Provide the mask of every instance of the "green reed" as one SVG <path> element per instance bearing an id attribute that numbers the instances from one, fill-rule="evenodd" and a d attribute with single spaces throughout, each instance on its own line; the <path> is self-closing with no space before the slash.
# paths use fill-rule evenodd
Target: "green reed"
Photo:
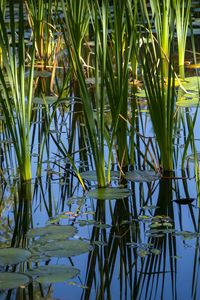
<path id="1" fill-rule="evenodd" d="M 116 137 L 116 141 L 118 161 L 121 166 L 128 166 L 129 162 L 129 152 L 127 138 L 127 133 L 128 131 L 127 124 L 123 119 L 127 120 L 128 116 L 128 105 L 129 103 L 128 98 L 131 90 L 129 82 L 130 77 L 135 75 L 135 58 L 133 48 L 133 46 L 136 42 L 135 25 L 137 20 L 134 14 L 137 12 L 137 1 L 134 2 L 134 6 L 132 1 L 123 2 L 116 0 L 113 3 L 114 14 L 111 17 L 110 9 L 108 13 L 109 19 L 109 27 L 111 31 L 111 35 L 109 37 L 109 46 L 107 52 L 106 87 L 107 94 L 112 116 L 113 124 L 113 137 Z M 134 122 L 134 113 L 133 111 L 132 120 L 132 126 Z M 131 73 L 131 64 L 133 67 L 133 73 Z M 134 30 L 130 30 L 130 28 L 134 28 Z"/>
<path id="2" fill-rule="evenodd" d="M 57 30 L 55 18 L 54 14 L 56 13 L 57 0 L 40 0 L 36 1 L 32 0 L 26 0 L 26 5 L 28 16 L 29 25 L 33 32 L 34 32 L 37 63 L 38 67 L 45 67 L 52 63 L 53 63 L 54 59 L 55 51 L 59 39 L 58 37 L 56 41 L 55 34 Z"/>
<path id="3" fill-rule="evenodd" d="M 31 65 L 28 74 L 28 79 L 26 79 L 25 68 L 25 60 L 26 54 L 25 54 L 24 31 L 24 15 L 23 0 L 19 1 L 19 9 L 18 13 L 19 19 L 19 24 L 17 29 L 14 17 L 14 0 L 9 1 L 10 21 L 10 26 L 11 34 L 9 38 L 5 24 L 2 10 L 0 10 L 0 25 L 1 29 L 0 34 L 0 46 L 2 50 L 3 62 L 3 68 L 0 69 L 0 82 L 1 86 L 0 101 L 5 119 L 7 129 L 12 139 L 13 145 L 15 152 L 20 176 L 22 180 L 27 180 L 31 179 L 30 137 L 31 106 L 32 99 L 33 87 L 34 58 L 35 56 L 34 41 L 33 41 L 30 52 L 31 60 Z M 18 30 L 18 45 L 16 42 L 16 30 Z"/>
<path id="4" fill-rule="evenodd" d="M 154 44 L 154 40 L 152 38 L 152 34 L 150 40 L 143 48 L 140 54 L 141 62 L 143 73 L 143 77 L 146 94 L 147 96 L 148 106 L 156 140 L 160 151 L 161 166 L 164 171 L 173 171 L 173 145 L 175 109 L 176 94 L 175 91 L 175 74 L 172 65 L 172 59 L 170 54 L 169 62 L 166 69 L 166 63 L 162 59 L 162 50 L 158 49 L 156 52 L 152 50 L 152 44 Z M 165 66 L 163 69 L 163 62 Z"/>
<path id="5" fill-rule="evenodd" d="M 179 70 L 179 74 L 184 80 L 185 76 L 184 65 L 185 56 L 185 52 L 187 35 L 188 28 L 190 15 L 191 1 L 191 0 L 186 1 L 182 0 L 173 0 L 173 6 L 175 14 L 176 31 L 177 35 L 178 49 L 178 56 Z"/>
<path id="6" fill-rule="evenodd" d="M 88 24 L 89 20 L 89 10 L 88 3 L 84 1 L 78 1 L 66 2 L 62 1 L 64 15 L 66 26 L 64 33 L 66 44 L 68 48 L 73 70 L 75 74 L 78 83 L 85 119 L 88 135 L 93 155 L 97 176 L 99 186 L 105 186 L 106 184 L 105 170 L 104 153 L 104 138 L 101 137 L 104 133 L 100 130 L 98 121 L 100 117 L 101 123 L 103 119 L 104 108 L 102 103 L 99 111 L 97 106 L 97 111 L 95 114 L 92 98 L 87 86 L 85 79 L 85 75 L 83 69 L 81 51 L 82 47 L 82 43 L 87 33 Z M 96 79 L 98 82 L 98 77 Z M 100 126 L 102 129 L 102 124 Z"/>
<path id="7" fill-rule="evenodd" d="M 158 42 L 161 49 L 161 57 L 163 61 L 162 65 L 164 78 L 168 76 L 168 64 L 167 59 L 169 58 L 170 48 L 170 43 L 169 41 L 171 37 L 171 32 L 173 32 L 174 25 L 174 21 L 172 9 L 171 2 L 170 0 L 150 0 L 150 4 L 154 21 L 154 24 L 156 32 Z M 143 1 L 144 5 L 146 6 L 146 1 Z M 148 20 L 149 18 L 148 13 L 146 16 Z"/>

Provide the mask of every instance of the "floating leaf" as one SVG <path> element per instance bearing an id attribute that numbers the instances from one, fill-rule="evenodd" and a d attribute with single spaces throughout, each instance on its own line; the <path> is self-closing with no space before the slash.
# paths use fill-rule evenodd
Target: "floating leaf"
<path id="1" fill-rule="evenodd" d="M 38 77 L 45 78 L 51 77 L 51 72 L 44 70 L 40 70 L 42 71 L 35 70 L 34 73 L 34 77 Z"/>
<path id="2" fill-rule="evenodd" d="M 51 105 L 55 103 L 58 99 L 58 97 L 54 96 L 45 96 L 44 99 L 41 97 L 37 97 L 33 98 L 32 102 L 35 104 L 39 104 L 43 105 L 46 104 Z"/>
<path id="3" fill-rule="evenodd" d="M 177 106 L 182 107 L 196 107 L 199 103 L 199 96 L 195 96 L 195 94 L 192 98 L 192 96 L 188 97 L 184 96 L 186 97 L 179 98 L 177 102 L 176 103 Z"/>
<path id="4" fill-rule="evenodd" d="M 142 210 L 152 210 L 157 208 L 159 207 L 154 205 L 150 205 L 148 206 L 144 206 L 143 205 Z"/>
<path id="5" fill-rule="evenodd" d="M 186 90 L 190 91 L 194 91 L 198 92 L 199 91 L 200 77 L 196 76 L 190 76 L 192 77 L 188 77 L 184 79 L 186 80 L 182 81 L 182 84 Z"/>
<path id="6" fill-rule="evenodd" d="M 131 193 L 129 192 L 131 191 L 125 188 L 118 188 L 112 187 L 114 188 L 100 188 L 92 190 L 91 189 L 87 195 L 88 198 L 94 198 L 102 200 L 106 200 L 106 199 L 110 200 L 115 199 L 122 199 L 126 197 L 129 197 Z"/>
<path id="7" fill-rule="evenodd" d="M 131 243 L 126 243 L 127 246 L 131 248 L 138 248 L 139 244 L 138 246 L 138 243 L 134 242 L 129 242 Z"/>
<path id="8" fill-rule="evenodd" d="M 142 249 L 139 249 L 137 252 L 138 256 L 142 257 L 143 258 L 148 255 L 150 254 L 148 250 L 144 249 L 140 248 Z"/>
<path id="9" fill-rule="evenodd" d="M 155 234 L 151 233 L 153 234 L 146 234 L 147 237 L 155 238 L 159 238 L 164 237 L 164 234 L 162 233 L 156 233 L 158 234 L 154 233 Z"/>
<path id="10" fill-rule="evenodd" d="M 21 262 L 25 261 L 31 256 L 31 252 L 25 249 L 17 248 L 1 248 L 0 251 L 0 266 L 4 266 L 17 264 Z"/>
<path id="11" fill-rule="evenodd" d="M 80 273 L 79 269 L 72 267 L 61 265 L 50 265 L 46 266 L 42 266 L 38 268 L 36 268 L 25 273 L 28 275 L 36 279 L 35 280 L 35 281 L 42 284 L 46 283 L 50 283 L 63 282 L 69 279 L 71 279 L 75 277 Z"/>
<path id="12" fill-rule="evenodd" d="M 101 246 L 105 246 L 108 244 L 106 242 L 102 241 L 92 241 L 92 245 Z"/>
<path id="13" fill-rule="evenodd" d="M 97 223 L 93 226 L 101 229 L 106 229 L 112 227 L 108 224 L 101 223 Z"/>
<path id="14" fill-rule="evenodd" d="M 163 224 L 162 222 L 162 226 L 167 227 L 173 227 L 173 224 L 172 224 L 168 222 L 164 222 Z"/>
<path id="15" fill-rule="evenodd" d="M 87 171 L 80 173 L 80 174 L 82 178 L 83 179 L 91 181 L 97 181 L 97 177 L 96 172 L 95 170 L 90 170 L 92 171 Z M 111 180 L 114 180 L 119 179 L 120 175 L 120 172 L 118 171 L 111 171 Z M 107 175 L 106 176 L 107 178 Z"/>
<path id="16" fill-rule="evenodd" d="M 190 240 L 196 238 L 200 236 L 200 233 L 196 232 L 182 231 L 178 231 L 180 232 L 175 232 L 174 235 L 179 236 L 180 236 L 185 240 Z"/>
<path id="17" fill-rule="evenodd" d="M 151 248 L 150 251 L 152 253 L 155 255 L 157 255 L 161 254 L 161 250 L 155 248 Z"/>
<path id="18" fill-rule="evenodd" d="M 17 273 L 1 272 L 0 275 L 0 290 L 5 290 L 10 289 L 17 288 L 21 286 L 25 286 L 30 282 L 30 278 L 27 276 L 23 274 Z"/>
<path id="19" fill-rule="evenodd" d="M 79 226 L 93 225 L 97 222 L 93 220 L 78 220 Z"/>
<path id="20" fill-rule="evenodd" d="M 43 243 L 41 237 L 35 244 L 34 242 L 32 246 L 30 249 L 33 255 L 33 260 L 35 259 L 34 256 L 38 258 L 41 256 L 45 258 L 45 256 L 48 257 L 67 257 L 76 256 L 87 252 L 91 249 L 91 245 L 88 243 L 81 240 L 65 240 L 61 241 L 59 240 L 55 242 Z M 42 241 L 41 242 L 41 243 L 38 242 Z"/>
<path id="21" fill-rule="evenodd" d="M 146 98 L 146 93 L 144 89 L 140 89 L 142 90 L 138 90 L 136 94 L 137 97 L 142 98 Z"/>
<path id="22" fill-rule="evenodd" d="M 138 216 L 138 220 L 143 221 L 151 221 L 152 220 L 151 216 L 141 215 L 142 216 Z"/>
<path id="23" fill-rule="evenodd" d="M 42 237 L 46 240 L 56 240 L 62 238 L 62 239 L 71 237 L 75 235 L 77 231 L 75 227 L 71 226 L 63 225 L 47 225 L 49 226 L 35 228 L 30 230 L 27 235 L 28 238 Z"/>
<path id="24" fill-rule="evenodd" d="M 125 178 L 128 180 L 136 182 L 151 182 L 160 179 L 161 177 L 160 175 L 155 173 L 156 172 L 145 170 L 133 170 L 135 171 L 130 171 L 125 174 Z"/>
<path id="25" fill-rule="evenodd" d="M 171 256 L 172 258 L 177 259 L 182 259 L 182 256 Z"/>
<path id="26" fill-rule="evenodd" d="M 162 223 L 155 222 L 151 224 L 150 227 L 153 228 L 162 227 Z"/>

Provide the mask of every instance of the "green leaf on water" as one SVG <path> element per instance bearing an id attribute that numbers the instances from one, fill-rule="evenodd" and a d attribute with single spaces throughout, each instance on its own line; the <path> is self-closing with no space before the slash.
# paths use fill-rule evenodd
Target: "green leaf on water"
<path id="1" fill-rule="evenodd" d="M 142 257 L 143 258 L 151 253 L 147 250 L 145 249 L 140 248 L 142 249 L 139 249 L 137 252 L 138 256 Z"/>
<path id="2" fill-rule="evenodd" d="M 143 205 L 142 210 L 152 210 L 157 208 L 159 207 L 154 205 L 150 205 L 148 206 L 144 206 Z"/>
<path id="3" fill-rule="evenodd" d="M 199 96 L 197 95 L 192 95 L 194 96 L 190 95 L 189 97 L 187 93 L 186 95 L 180 98 L 178 98 L 178 101 L 176 103 L 177 106 L 182 107 L 196 107 L 199 103 Z"/>
<path id="4" fill-rule="evenodd" d="M 55 257 L 70 257 L 80 255 L 87 252 L 91 250 L 91 245 L 88 243 L 84 241 L 80 240 L 62 240 L 64 241 L 59 240 L 55 242 L 46 242 L 45 244 L 41 237 L 41 239 L 37 240 L 36 243 L 33 243 L 31 248 L 30 249 L 33 255 L 32 260 L 34 260 L 34 257 L 39 258 L 40 256 L 44 258 Z"/>
<path id="5" fill-rule="evenodd" d="M 138 90 L 136 94 L 137 97 L 142 98 L 146 98 L 146 93 L 144 89 L 140 89 L 142 90 Z"/>
<path id="6" fill-rule="evenodd" d="M 58 97 L 54 96 L 45 96 L 45 100 L 41 97 L 37 97 L 33 98 L 32 102 L 35 104 L 39 104 L 43 105 L 46 104 L 51 105 L 55 103 L 58 99 Z"/>
<path id="7" fill-rule="evenodd" d="M 0 275 L 0 290 L 5 290 L 10 289 L 17 288 L 21 286 L 25 286 L 29 284 L 30 280 L 31 279 L 27 276 L 23 274 L 17 273 L 1 272 Z"/>
<path id="8" fill-rule="evenodd" d="M 172 224 L 168 222 L 164 222 L 163 224 L 162 222 L 162 226 L 167 227 L 171 227 L 169 228 L 173 227 L 173 224 Z"/>
<path id="9" fill-rule="evenodd" d="M 88 198 L 93 198 L 103 200 L 122 199 L 126 197 L 129 197 L 131 194 L 130 190 L 125 188 L 118 188 L 112 187 L 110 188 L 100 188 L 92 190 L 89 191 L 87 195 Z"/>
<path id="10" fill-rule="evenodd" d="M 45 78 L 51 77 L 51 75 L 52 73 L 48 71 L 44 70 L 38 71 L 39 70 L 35 70 L 34 73 L 34 77 L 38 77 Z"/>
<path id="11" fill-rule="evenodd" d="M 151 216 L 144 215 L 140 215 L 139 217 L 138 215 L 138 220 L 143 221 L 151 221 L 152 220 Z"/>
<path id="12" fill-rule="evenodd" d="M 95 246 L 105 246 L 108 244 L 106 242 L 102 241 L 92 241 L 92 245 Z"/>
<path id="13" fill-rule="evenodd" d="M 73 236 L 76 234 L 77 230 L 76 228 L 72 226 L 62 225 L 47 225 L 49 226 L 35 228 L 30 230 L 27 234 L 27 237 L 30 238 L 42 237 L 46 240 L 54 240 L 68 238 Z"/>
<path id="14" fill-rule="evenodd" d="M 79 269 L 76 269 L 76 268 L 63 265 L 50 265 L 46 266 L 42 266 L 38 268 L 36 268 L 25 273 L 28 275 L 32 277 L 36 280 L 35 281 L 42 284 L 46 283 L 50 283 L 63 282 L 69 279 L 71 279 L 75 277 L 80 273 Z"/>
<path id="15" fill-rule="evenodd" d="M 101 229 L 106 229 L 111 227 L 111 225 L 102 223 L 97 223 L 93 226 Z"/>
<path id="16" fill-rule="evenodd" d="M 196 232 L 184 231 L 178 231 L 180 232 L 175 232 L 174 235 L 179 236 L 180 236 L 185 240 L 190 240 L 196 238 L 200 236 L 200 233 Z"/>
<path id="17" fill-rule="evenodd" d="M 125 174 L 125 178 L 128 180 L 135 182 L 151 182 L 157 180 L 161 178 L 160 174 L 156 174 L 154 171 L 144 170 L 133 170 L 135 171 L 130 171 L 126 173 Z"/>
<path id="18" fill-rule="evenodd" d="M 19 248 L 1 248 L 0 251 L 0 266 L 14 265 L 25 261 L 31 256 L 31 252 L 25 249 Z"/>
<path id="19" fill-rule="evenodd" d="M 200 77 L 196 76 L 193 76 L 185 78 L 185 80 L 181 82 L 184 88 L 188 91 L 194 91 L 199 92 L 200 78 Z"/>
<path id="20" fill-rule="evenodd" d="M 83 179 L 91 181 L 97 181 L 97 177 L 96 172 L 95 170 L 90 170 L 92 171 L 87 171 L 80 173 L 80 174 L 82 178 Z M 118 171 L 111 171 L 111 180 L 116 180 L 120 178 L 120 172 Z M 107 175 L 106 176 L 107 178 Z"/>
<path id="21" fill-rule="evenodd" d="M 151 224 L 150 227 L 153 228 L 162 227 L 162 223 L 155 222 Z"/>
<path id="22" fill-rule="evenodd" d="M 155 255 L 157 255 L 161 254 L 161 250 L 155 248 L 151 248 L 150 251 L 152 253 Z"/>

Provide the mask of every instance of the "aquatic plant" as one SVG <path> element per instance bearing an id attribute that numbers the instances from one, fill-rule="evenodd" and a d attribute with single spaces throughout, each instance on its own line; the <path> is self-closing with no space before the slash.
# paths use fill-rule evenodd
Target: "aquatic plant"
<path id="1" fill-rule="evenodd" d="M 175 20 L 177 37 L 178 47 L 178 56 L 179 70 L 179 74 L 184 80 L 185 76 L 184 66 L 185 54 L 186 43 L 188 28 L 190 15 L 191 1 L 191 0 L 186 1 L 182 0 L 173 0 L 173 6 L 175 13 Z"/>
<path id="2" fill-rule="evenodd" d="M 63 8 L 66 26 L 64 33 L 66 44 L 68 48 L 72 64 L 73 70 L 75 74 L 79 87 L 79 91 L 83 108 L 88 136 L 90 143 L 92 151 L 95 166 L 97 174 L 98 182 L 99 186 L 105 186 L 106 184 L 105 170 L 104 151 L 104 97 L 101 101 L 98 106 L 99 95 L 97 100 L 95 104 L 96 108 L 96 113 L 94 112 L 94 108 L 92 98 L 87 86 L 83 69 L 81 53 L 81 43 L 83 39 L 86 32 L 86 26 L 88 26 L 88 17 L 86 20 L 84 16 L 88 15 L 89 9 L 88 5 L 84 4 L 85 2 L 81 0 L 81 5 L 82 9 L 80 14 L 78 14 L 79 8 L 80 8 L 77 1 L 74 2 L 73 10 L 70 3 L 66 2 L 66 4 L 62 1 Z M 97 70 L 96 72 L 96 83 L 97 87 L 96 91 L 100 92 L 98 88 L 99 82 L 99 75 Z M 99 47 L 98 36 L 96 34 L 95 40 L 97 49 Z M 107 30 L 106 25 L 102 30 Z M 78 15 L 81 19 L 75 19 Z M 98 59 L 96 59 L 96 64 L 98 64 Z M 103 7 L 107 4 L 104 2 Z M 101 88 L 101 93 L 103 90 Z M 105 62 L 104 67 L 105 69 Z"/>
<path id="3" fill-rule="evenodd" d="M 0 101 L 5 119 L 6 124 L 6 128 L 12 140 L 16 156 L 20 176 L 22 180 L 27 180 L 31 179 L 30 137 L 31 106 L 32 103 L 33 85 L 34 57 L 35 59 L 34 38 L 30 51 L 30 55 L 31 59 L 28 78 L 26 78 L 25 67 L 25 54 L 24 31 L 25 26 L 24 19 L 24 9 L 22 0 L 19 1 L 19 11 L 18 9 L 19 24 L 17 29 L 14 17 L 14 0 L 9 1 L 10 23 L 10 27 L 11 33 L 10 37 L 8 36 L 2 10 L 0 8 L 0 46 L 2 50 L 3 62 L 3 68 L 0 69 L 0 82 L 1 86 Z M 16 30 L 18 33 L 18 43 L 16 43 Z"/>
<path id="4" fill-rule="evenodd" d="M 149 110 L 157 143 L 160 151 L 161 162 L 161 166 L 164 171 L 173 171 L 173 145 L 174 131 L 175 103 L 176 99 L 175 88 L 175 74 L 172 65 L 171 55 L 167 63 L 162 61 L 162 48 L 157 51 L 152 51 L 151 45 L 148 42 L 144 47 L 143 51 L 141 51 L 141 63 L 143 71 L 143 76 L 145 89 L 147 97 L 148 105 Z M 151 37 L 150 42 L 154 44 L 154 40 Z M 164 63 L 165 66 L 163 70 L 163 64 Z"/>
<path id="5" fill-rule="evenodd" d="M 161 0 L 163 1 L 157 0 L 150 0 L 150 4 L 156 32 L 158 43 L 161 50 L 161 59 L 163 60 L 162 65 L 164 78 L 168 76 L 168 60 L 170 52 L 171 43 L 170 41 L 172 37 L 171 32 L 175 31 L 174 30 L 174 19 L 172 11 L 171 2 L 170 0 Z M 148 13 L 147 13 L 145 18 L 149 19 L 149 17 Z M 152 28 L 152 26 L 150 26 L 150 31 Z M 145 0 L 145 4 L 146 6 L 146 2 Z M 146 11 L 147 12 L 147 8 Z"/>

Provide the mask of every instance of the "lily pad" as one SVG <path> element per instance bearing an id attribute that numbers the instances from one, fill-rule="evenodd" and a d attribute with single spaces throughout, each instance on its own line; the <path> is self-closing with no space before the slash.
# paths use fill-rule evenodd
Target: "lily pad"
<path id="1" fill-rule="evenodd" d="M 61 265 L 48 265 L 46 266 L 42 266 L 38 268 L 36 268 L 27 272 L 26 274 L 36 279 L 35 280 L 35 281 L 42 284 L 49 283 L 63 282 L 69 279 L 71 279 L 75 277 L 80 273 L 79 269 L 72 267 Z"/>
<path id="2" fill-rule="evenodd" d="M 177 106 L 182 107 L 196 107 L 199 103 L 199 96 L 193 95 L 194 96 L 189 95 L 191 96 L 184 96 L 178 99 L 178 101 L 176 103 Z"/>
<path id="3" fill-rule="evenodd" d="M 42 237 L 46 240 L 57 240 L 71 237 L 75 235 L 77 231 L 75 227 L 71 226 L 63 225 L 48 225 L 48 226 L 36 228 L 30 230 L 27 235 L 28 238 Z"/>
<path id="4" fill-rule="evenodd" d="M 196 232 L 184 231 L 178 231 L 180 232 L 175 232 L 174 235 L 179 236 L 180 236 L 185 240 L 190 240 L 196 238 L 200 236 L 200 233 Z"/>
<path id="5" fill-rule="evenodd" d="M 154 254 L 154 255 L 158 255 L 161 254 L 161 250 L 160 250 L 156 248 L 152 248 L 151 250 L 150 248 L 150 252 Z"/>
<path id="6" fill-rule="evenodd" d="M 35 255 L 38 259 L 40 256 L 45 257 L 60 257 L 58 258 L 65 257 L 70 257 L 80 255 L 87 252 L 91 250 L 91 245 L 88 243 L 81 240 L 66 240 L 53 242 L 49 242 L 43 243 L 42 238 L 35 242 L 30 249 L 31 253 L 32 252 L 33 256 L 32 260 L 34 260 Z M 38 241 L 41 241 L 41 243 L 39 242 Z"/>
<path id="7" fill-rule="evenodd" d="M 141 257 L 142 258 L 143 258 L 150 254 L 149 250 L 141 248 L 141 250 L 140 248 L 137 252 L 137 255 Z"/>
<path id="8" fill-rule="evenodd" d="M 142 90 L 138 90 L 136 94 L 136 96 L 138 96 L 140 98 L 146 98 L 146 96 L 147 98 L 146 93 L 144 89 L 140 89 Z"/>
<path id="9" fill-rule="evenodd" d="M 1 248 L 0 251 L 0 266 L 14 265 L 25 261 L 31 256 L 31 252 L 25 249 L 19 248 Z"/>
<path id="10" fill-rule="evenodd" d="M 184 79 L 186 80 L 182 81 L 182 84 L 187 91 L 194 91 L 198 92 L 199 90 L 200 81 L 200 77 L 196 76 L 190 76 L 192 77 L 188 77 Z"/>
<path id="11" fill-rule="evenodd" d="M 23 274 L 17 273 L 1 272 L 0 275 L 0 290 L 5 290 L 10 289 L 17 288 L 21 286 L 25 286 L 30 282 L 30 278 L 27 276 Z"/>
<path id="12" fill-rule="evenodd" d="M 128 180 L 135 182 L 151 182 L 157 180 L 161 178 L 160 174 L 156 174 L 155 172 L 147 170 L 133 170 L 135 171 L 130 171 L 126 173 L 125 174 L 125 178 Z"/>
<path id="13" fill-rule="evenodd" d="M 87 171 L 80 173 L 80 174 L 82 178 L 83 179 L 91 181 L 97 181 L 97 177 L 96 172 L 95 170 L 90 170 L 92 171 Z M 111 180 L 114 180 L 119 179 L 120 175 L 120 172 L 118 171 L 111 171 Z M 107 173 L 106 176 L 107 178 Z"/>
<path id="14" fill-rule="evenodd" d="M 55 103 L 58 99 L 58 97 L 54 96 L 45 96 L 44 100 L 42 97 L 37 97 L 33 98 L 32 102 L 35 104 L 39 104 L 43 105 L 46 104 L 51 105 Z"/>
<path id="15" fill-rule="evenodd" d="M 122 199 L 126 197 L 129 197 L 131 194 L 130 190 L 125 188 L 111 187 L 112 188 L 100 188 L 92 190 L 91 189 L 87 195 L 88 198 L 94 198 L 102 200 Z"/>
<path id="16" fill-rule="evenodd" d="M 158 208 L 158 206 L 152 205 L 147 205 L 145 206 L 144 207 L 143 205 L 142 210 L 152 210 Z"/>
<path id="17" fill-rule="evenodd" d="M 38 77 L 45 78 L 51 77 L 51 75 L 52 73 L 48 71 L 44 70 L 38 71 L 39 70 L 35 70 L 34 73 L 34 77 Z"/>

